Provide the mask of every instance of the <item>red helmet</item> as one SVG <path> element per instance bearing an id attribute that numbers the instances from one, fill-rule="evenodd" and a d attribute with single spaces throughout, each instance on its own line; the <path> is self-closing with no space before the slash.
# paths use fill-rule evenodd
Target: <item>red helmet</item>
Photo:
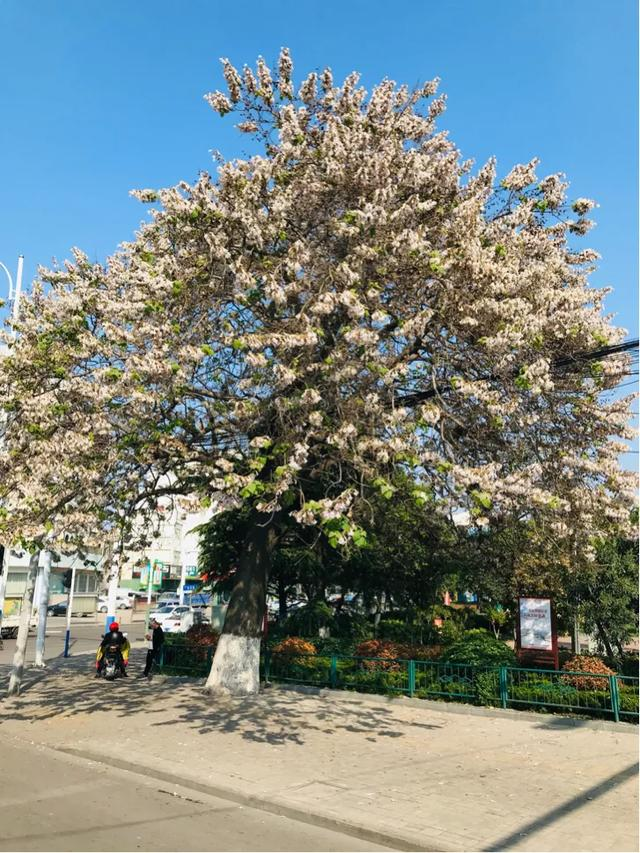
<path id="1" fill-rule="evenodd" d="M 114 631 L 114 632 L 119 630 L 119 623 L 115 621 L 111 623 L 109 627 L 110 631 Z"/>

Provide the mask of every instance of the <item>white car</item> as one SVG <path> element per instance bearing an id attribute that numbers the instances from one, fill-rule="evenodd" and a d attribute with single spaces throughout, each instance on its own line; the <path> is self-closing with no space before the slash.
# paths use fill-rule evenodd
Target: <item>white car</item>
<path id="1" fill-rule="evenodd" d="M 196 611 L 187 606 L 179 606 L 177 607 L 169 608 L 167 612 L 156 611 L 156 615 L 150 617 L 156 619 L 164 631 L 170 633 L 185 633 L 192 625 L 210 621 L 199 611 Z"/>
<path id="2" fill-rule="evenodd" d="M 116 596 L 116 609 L 131 609 L 133 606 L 130 597 Z M 97 600 L 96 607 L 97 612 L 104 613 L 108 613 L 108 596 L 99 596 Z"/>
<path id="3" fill-rule="evenodd" d="M 160 620 L 169 614 L 179 606 L 179 605 L 172 603 L 168 604 L 158 603 L 155 607 L 150 610 L 149 617 L 151 619 L 156 619 Z"/>

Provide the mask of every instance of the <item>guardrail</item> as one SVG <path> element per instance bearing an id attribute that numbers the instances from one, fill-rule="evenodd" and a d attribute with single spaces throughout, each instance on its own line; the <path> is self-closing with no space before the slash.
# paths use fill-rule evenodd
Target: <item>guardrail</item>
<path id="1" fill-rule="evenodd" d="M 636 677 L 501 666 L 489 666 L 431 661 L 314 654 L 274 654 L 267 649 L 261 660 L 261 675 L 264 681 L 301 684 L 362 692 L 380 693 L 496 707 L 585 715 L 629 722 L 639 722 L 639 681 Z M 213 654 L 212 647 L 195 647 L 182 640 L 173 640 L 163 644 L 158 671 L 168 675 L 186 675 L 204 678 L 210 670 Z"/>

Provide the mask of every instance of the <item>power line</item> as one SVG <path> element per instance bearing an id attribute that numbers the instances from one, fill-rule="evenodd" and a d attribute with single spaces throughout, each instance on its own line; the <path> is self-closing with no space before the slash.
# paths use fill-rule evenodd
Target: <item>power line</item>
<path id="1" fill-rule="evenodd" d="M 637 338 L 617 344 L 605 346 L 595 350 L 581 352 L 555 359 L 551 363 L 551 369 L 556 370 L 587 362 L 599 360 L 634 350 L 638 351 L 639 343 Z M 436 385 L 423 391 L 417 392 L 400 397 L 397 401 L 399 405 L 412 406 L 443 393 L 448 386 L 440 386 Z M 476 378 L 472 381 L 488 381 L 497 378 L 495 374 L 490 374 L 489 376 Z M 515 378 L 519 375 L 519 370 L 513 370 L 511 376 Z"/>

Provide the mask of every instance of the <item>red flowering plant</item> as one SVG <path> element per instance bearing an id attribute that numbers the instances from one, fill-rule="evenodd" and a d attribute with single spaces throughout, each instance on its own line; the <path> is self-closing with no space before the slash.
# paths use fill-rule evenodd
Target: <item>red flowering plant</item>
<path id="1" fill-rule="evenodd" d="M 580 690 L 608 690 L 607 680 L 601 676 L 615 675 L 614 670 L 610 669 L 600 658 L 588 655 L 576 655 L 563 664 L 563 670 L 573 673 L 585 673 L 585 675 L 570 675 L 562 676 L 561 682 Z M 599 677 L 588 677 L 588 672 Z"/>

